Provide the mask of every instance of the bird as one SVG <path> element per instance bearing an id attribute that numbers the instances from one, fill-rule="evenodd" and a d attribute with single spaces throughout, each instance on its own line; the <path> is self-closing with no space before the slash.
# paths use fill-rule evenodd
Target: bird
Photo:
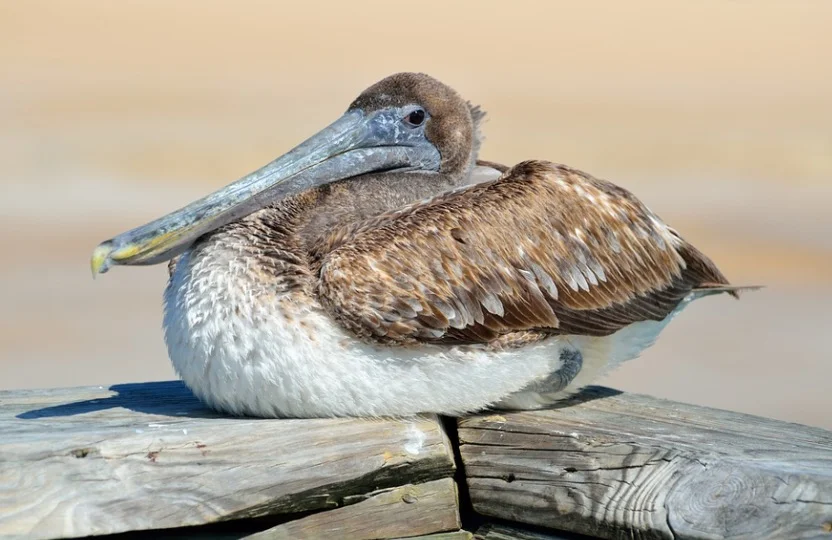
<path id="1" fill-rule="evenodd" d="M 671 319 L 695 299 L 723 292 L 736 297 L 743 288 L 731 285 L 714 263 L 625 189 L 569 166 L 542 160 L 526 160 L 511 167 L 479 159 L 484 112 L 447 85 L 425 74 L 402 72 L 387 77 L 365 89 L 335 122 L 262 168 L 178 210 L 98 244 L 90 260 L 94 278 L 114 266 L 168 263 L 169 279 L 164 294 L 163 333 L 173 367 L 189 389 L 209 407 L 231 415 L 278 418 L 356 417 L 401 417 L 429 413 L 457 416 L 483 410 L 534 410 L 558 404 L 651 345 Z"/>

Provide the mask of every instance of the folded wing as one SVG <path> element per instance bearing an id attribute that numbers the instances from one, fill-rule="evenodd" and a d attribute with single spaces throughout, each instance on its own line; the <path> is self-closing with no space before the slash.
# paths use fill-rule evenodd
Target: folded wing
<path id="1" fill-rule="evenodd" d="M 541 330 L 564 334 L 607 335 L 636 321 L 664 319 L 694 288 L 725 286 L 727 282 L 711 261 L 686 242 L 626 190 L 564 166 L 532 160 L 515 166 L 496 180 L 467 187 L 336 232 L 320 249 L 319 297 L 340 322 L 360 335 L 391 342 L 487 343 L 503 335 L 526 330 Z"/>

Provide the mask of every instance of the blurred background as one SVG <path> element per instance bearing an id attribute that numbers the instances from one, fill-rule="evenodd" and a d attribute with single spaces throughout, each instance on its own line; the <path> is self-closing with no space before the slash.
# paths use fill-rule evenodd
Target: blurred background
<path id="1" fill-rule="evenodd" d="M 88 259 L 97 242 L 162 215 L 263 165 L 336 118 L 362 89 L 394 71 L 424 71 L 449 84 L 489 112 L 482 157 L 509 164 L 535 157 L 565 163 L 625 186 L 718 263 L 732 282 L 769 286 L 738 301 L 716 296 L 696 303 L 671 324 L 654 348 L 601 381 L 621 389 L 832 428 L 832 61 L 832 3 L 812 1 L 592 2 L 329 2 L 93 1 L 51 2 L 0 0 L 0 313 L 0 389 L 105 384 L 174 378 L 161 335 L 161 295 L 167 276 L 165 267 L 119 268 L 93 282 Z"/>

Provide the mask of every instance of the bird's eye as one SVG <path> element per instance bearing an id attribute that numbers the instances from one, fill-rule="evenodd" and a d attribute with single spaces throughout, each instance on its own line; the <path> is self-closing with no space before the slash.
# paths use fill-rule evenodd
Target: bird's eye
<path id="1" fill-rule="evenodd" d="M 425 121 L 426 116 L 426 112 L 422 109 L 416 109 L 408 114 L 404 119 L 406 123 L 414 127 L 419 126 Z"/>

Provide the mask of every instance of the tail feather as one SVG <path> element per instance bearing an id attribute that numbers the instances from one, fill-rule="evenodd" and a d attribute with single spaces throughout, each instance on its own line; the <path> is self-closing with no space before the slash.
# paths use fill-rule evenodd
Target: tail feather
<path id="1" fill-rule="evenodd" d="M 738 299 L 741 292 L 759 290 L 763 286 L 739 286 L 731 285 L 723 274 L 709 258 L 691 244 L 685 241 L 676 233 L 681 242 L 680 253 L 685 261 L 686 267 L 684 271 L 687 278 L 694 286 L 688 298 L 697 298 L 722 293 L 727 293 Z"/>
<path id="2" fill-rule="evenodd" d="M 699 298 L 716 294 L 727 293 L 735 298 L 739 298 L 739 293 L 749 291 L 755 291 L 764 288 L 764 286 L 738 286 L 723 284 L 715 284 L 705 283 L 691 290 L 691 295 L 696 298 Z"/>

